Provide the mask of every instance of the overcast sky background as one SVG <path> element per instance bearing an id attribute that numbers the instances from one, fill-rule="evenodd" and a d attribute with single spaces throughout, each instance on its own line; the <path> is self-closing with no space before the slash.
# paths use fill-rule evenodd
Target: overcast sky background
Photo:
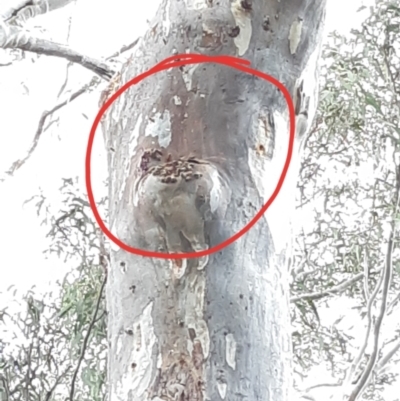
<path id="1" fill-rule="evenodd" d="M 14 283 L 22 290 L 28 289 L 34 284 L 47 289 L 48 281 L 63 277 L 68 267 L 56 258 L 45 259 L 42 253 L 47 243 L 45 236 L 49 228 L 41 226 L 32 203 L 23 206 L 23 202 L 42 191 L 51 202 L 55 213 L 61 208 L 59 189 L 62 183 L 61 179 L 79 176 L 84 193 L 84 160 L 88 135 L 94 118 L 98 110 L 99 91 L 81 96 L 55 115 L 56 122 L 42 135 L 38 146 L 29 160 L 11 177 L 4 174 L 14 161 L 24 157 L 32 142 L 41 114 L 66 98 L 68 91 L 73 92 L 89 81 L 92 76 L 90 72 L 77 65 L 69 69 L 67 87 L 58 99 L 58 93 L 66 78 L 67 64 L 65 60 L 26 53 L 26 59 L 7 67 L 0 67 L 0 93 L 1 127 L 5 145 L 0 148 L 0 178 L 6 178 L 4 182 L 0 182 L 0 241 L 4 266 L 0 288 L 0 292 Z M 96 58 L 106 57 L 145 32 L 160 0 L 149 0 L 140 3 L 140 13 L 130 0 L 101 1 L 85 0 L 74 3 L 65 8 L 33 19 L 27 28 L 32 32 L 61 43 L 67 43 L 67 38 L 71 48 Z M 359 25 L 365 17 L 365 12 L 355 12 L 363 4 L 371 4 L 371 0 L 328 0 L 328 5 L 325 36 L 333 30 L 344 33 Z M 101 141 L 101 135 L 97 135 L 93 155 L 93 180 L 96 199 L 105 193 L 101 184 L 107 176 L 107 164 Z M 9 61 L 9 57 L 0 51 L 0 64 Z M 2 7 L 6 7 L 7 1 L 2 0 Z"/>
<path id="2" fill-rule="evenodd" d="M 92 73 L 76 65 L 68 70 L 68 83 L 61 97 L 57 97 L 61 87 L 66 79 L 67 61 L 59 59 L 26 53 L 26 58 L 8 67 L 0 67 L 0 102 L 1 128 L 4 146 L 0 147 L 0 178 L 6 178 L 4 182 L 0 182 L 0 239 L 2 259 L 0 294 L 13 283 L 18 290 L 21 295 L 34 284 L 39 292 L 49 290 L 49 283 L 62 278 L 73 265 L 67 265 L 55 257 L 45 258 L 43 253 L 48 243 L 45 236 L 49 228 L 41 225 L 32 204 L 23 205 L 24 201 L 41 192 L 52 202 L 52 211 L 56 214 L 61 208 L 59 189 L 62 184 L 62 178 L 78 177 L 84 194 L 84 161 L 88 135 L 94 118 L 98 111 L 99 91 L 107 85 L 103 83 L 97 92 L 83 95 L 55 115 L 56 122 L 42 135 L 38 147 L 26 164 L 10 178 L 4 174 L 15 160 L 24 157 L 32 142 L 41 114 L 66 98 L 68 91 L 73 92 L 91 80 Z M 125 0 L 102 1 L 94 0 L 80 0 L 65 8 L 34 19 L 27 27 L 31 31 L 60 43 L 68 43 L 71 48 L 96 58 L 106 57 L 144 33 L 159 4 L 159 0 L 147 0 L 140 3 L 140 10 L 137 1 Z M 344 34 L 359 26 L 366 16 L 365 12 L 355 12 L 360 6 L 373 4 L 373 0 L 328 0 L 325 40 L 328 34 L 334 30 Z M 107 163 L 101 135 L 97 135 L 92 160 L 92 179 L 96 199 L 106 194 L 101 184 L 107 178 Z M 338 306 L 346 314 L 349 309 L 348 300 L 340 299 Z M 4 51 L 0 51 L 0 65 L 10 60 Z M 0 295 L 0 308 L 8 302 L 7 293 Z M 320 366 L 318 377 L 310 377 L 311 382 L 319 382 L 323 370 Z M 333 320 L 338 318 L 326 312 L 320 318 Z M 7 1 L 1 0 L 0 9 L 7 7 Z M 395 400 L 394 394 L 388 401 Z"/>

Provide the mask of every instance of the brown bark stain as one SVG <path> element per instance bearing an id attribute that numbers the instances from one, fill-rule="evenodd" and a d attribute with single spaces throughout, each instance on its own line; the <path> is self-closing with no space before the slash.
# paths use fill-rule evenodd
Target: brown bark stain
<path id="1" fill-rule="evenodd" d="M 204 382 L 203 373 L 204 358 L 200 342 L 196 339 L 193 344 L 192 356 L 187 353 L 171 352 L 168 346 L 162 353 L 162 366 L 157 373 L 155 381 L 149 393 L 151 399 L 157 396 L 163 400 L 168 401 L 203 401 Z"/>

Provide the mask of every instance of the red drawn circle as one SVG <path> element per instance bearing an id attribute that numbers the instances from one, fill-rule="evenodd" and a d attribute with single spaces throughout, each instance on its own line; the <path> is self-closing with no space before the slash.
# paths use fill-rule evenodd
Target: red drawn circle
<path id="1" fill-rule="evenodd" d="M 238 239 L 253 227 L 266 211 L 273 202 L 281 189 L 287 173 L 291 160 L 293 151 L 295 128 L 295 115 L 293 103 L 290 94 L 284 85 L 278 80 L 262 72 L 249 67 L 250 63 L 248 60 L 238 58 L 230 56 L 210 56 L 198 54 L 179 54 L 167 58 L 150 69 L 134 78 L 125 84 L 110 97 L 100 109 L 95 119 L 91 129 L 88 141 L 85 164 L 85 170 L 86 184 L 89 202 L 94 214 L 96 220 L 100 227 L 107 237 L 124 250 L 137 255 L 166 259 L 178 259 L 195 258 L 205 256 L 221 250 Z M 164 253 L 140 249 L 128 246 L 112 234 L 105 225 L 98 211 L 94 198 L 91 182 L 91 154 L 96 131 L 102 117 L 108 108 L 124 91 L 151 75 L 170 68 L 177 67 L 188 64 L 197 64 L 200 63 L 217 63 L 228 66 L 253 75 L 268 81 L 277 87 L 283 94 L 288 106 L 290 121 L 290 133 L 288 150 L 284 166 L 277 185 L 273 193 L 254 218 L 239 231 L 231 237 L 219 244 L 211 248 L 199 252 L 181 253 Z"/>

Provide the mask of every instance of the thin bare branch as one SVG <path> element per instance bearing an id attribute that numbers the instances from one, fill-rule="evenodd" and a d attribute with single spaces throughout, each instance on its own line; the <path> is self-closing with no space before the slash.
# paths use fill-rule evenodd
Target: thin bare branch
<path id="1" fill-rule="evenodd" d="M 10 393 L 8 385 L 8 382 L 4 376 L 0 376 L 0 379 L 3 383 L 3 387 L 5 392 L 6 398 L 6 400 L 9 400 L 10 398 Z"/>
<path id="2" fill-rule="evenodd" d="M 365 249 L 364 256 L 363 266 L 364 274 L 364 278 L 363 283 L 366 300 L 369 299 L 370 295 L 368 286 L 369 276 L 369 267 L 367 254 L 369 250 Z"/>
<path id="3" fill-rule="evenodd" d="M 367 364 L 349 398 L 349 401 L 356 401 L 359 395 L 361 395 L 363 390 L 368 384 L 371 379 L 372 374 L 374 370 L 378 355 L 379 349 L 379 340 L 381 327 L 387 308 L 387 299 L 392 276 L 392 257 L 394 245 L 395 230 L 395 226 L 400 200 L 400 166 L 396 166 L 396 179 L 397 185 L 396 202 L 392 219 L 391 228 L 388 241 L 386 256 L 386 263 L 381 275 L 381 281 L 383 282 L 382 293 L 382 297 L 379 314 L 378 315 L 374 327 L 374 336 L 373 349 Z"/>
<path id="4" fill-rule="evenodd" d="M 392 313 L 394 307 L 400 299 L 400 293 L 398 293 L 396 297 L 391 301 L 388 307 L 387 315 L 388 314 Z"/>
<path id="5" fill-rule="evenodd" d="M 364 341 L 362 345 L 359 350 L 358 355 L 354 359 L 346 375 L 345 383 L 350 383 L 354 377 L 354 373 L 358 368 L 367 347 L 372 326 L 372 307 L 376 297 L 381 287 L 383 279 L 383 274 L 381 274 L 373 292 L 368 300 L 367 305 L 367 317 L 368 323 Z"/>
<path id="6" fill-rule="evenodd" d="M 28 160 L 37 146 L 40 138 L 42 134 L 45 130 L 45 124 L 48 118 L 55 112 L 65 106 L 90 89 L 92 89 L 97 86 L 100 82 L 96 76 L 90 82 L 86 84 L 76 91 L 66 100 L 53 107 L 50 111 L 44 111 L 40 119 L 37 130 L 31 146 L 26 155 L 25 158 L 15 161 L 6 173 L 11 176 Z M 108 60 L 129 50 L 133 48 L 138 42 L 139 38 L 138 38 L 130 44 L 123 46 L 119 51 L 113 54 L 106 58 Z M 0 181 L 4 181 L 4 179 L 0 179 Z"/>
<path id="7" fill-rule="evenodd" d="M 350 279 L 346 281 L 342 282 L 342 283 L 327 290 L 316 293 L 308 293 L 293 297 L 290 298 L 290 302 L 296 302 L 300 300 L 314 300 L 322 298 L 329 295 L 342 292 L 356 282 L 362 279 L 364 275 L 364 273 L 359 273 Z"/>
<path id="8" fill-rule="evenodd" d="M 15 26 L 8 26 L 4 24 L 0 24 L 0 47 L 6 49 L 18 49 L 45 55 L 58 57 L 66 59 L 72 62 L 77 63 L 86 68 L 94 72 L 107 81 L 111 79 L 115 72 L 110 66 L 103 62 L 83 55 L 71 49 L 67 46 L 43 39 L 33 37 L 22 29 Z"/>
<path id="9" fill-rule="evenodd" d="M 130 50 L 135 47 L 138 42 L 140 38 L 141 37 L 138 37 L 130 44 L 122 46 L 122 48 L 118 51 L 112 54 L 108 57 L 106 59 L 108 60 L 119 56 L 123 53 Z"/>
<path id="10" fill-rule="evenodd" d="M 59 92 L 58 93 L 57 98 L 59 98 L 65 89 L 67 85 L 68 82 L 69 72 L 70 69 L 73 64 L 72 62 L 69 62 L 66 67 L 66 76 L 64 82 L 61 87 Z M 67 32 L 66 43 L 69 43 L 69 39 L 71 30 L 71 26 L 72 20 L 70 16 L 69 18 L 68 27 Z"/>
<path id="11" fill-rule="evenodd" d="M 83 94 L 90 88 L 99 84 L 99 80 L 95 76 L 88 85 L 87 84 L 75 92 L 67 99 L 53 107 L 50 111 L 44 111 L 40 119 L 38 127 L 32 144 L 25 157 L 14 162 L 11 167 L 6 173 L 9 175 L 13 175 L 15 171 L 19 169 L 30 157 L 37 146 L 42 133 L 44 132 L 44 127 L 48 117 L 52 115 L 53 113 L 69 103 L 78 97 Z"/>
<path id="12" fill-rule="evenodd" d="M 55 390 L 57 386 L 63 377 L 66 376 L 66 375 L 71 368 L 71 366 L 68 366 L 64 372 L 59 376 L 57 378 L 51 389 L 47 392 L 46 396 L 45 401 L 49 401 Z"/>
<path id="13" fill-rule="evenodd" d="M 103 267 L 105 275 L 107 276 L 108 272 L 107 268 L 110 262 L 110 256 L 106 249 L 105 242 L 105 236 L 103 232 L 98 228 L 97 227 L 96 234 L 97 235 L 99 242 L 99 262 Z"/>
<path id="14" fill-rule="evenodd" d="M 305 391 L 307 392 L 313 389 L 324 387 L 338 387 L 342 386 L 342 383 L 340 382 L 336 383 L 322 383 L 318 384 L 308 387 Z"/>
<path id="15" fill-rule="evenodd" d="M 107 275 L 104 275 L 104 279 L 98 295 L 96 307 L 91 321 L 88 328 L 86 335 L 83 342 L 80 356 L 75 370 L 72 378 L 70 392 L 69 397 L 70 401 L 73 401 L 76 379 L 82 362 L 88 345 L 90 335 L 93 327 L 96 321 L 97 315 L 99 310 L 100 304 L 103 294 L 106 282 L 107 282 Z"/>
<path id="16" fill-rule="evenodd" d="M 389 361 L 397 352 L 400 348 L 400 339 L 398 339 L 398 340 L 388 352 L 383 356 L 380 359 L 376 365 L 375 370 L 378 375 L 380 372 Z"/>
<path id="17" fill-rule="evenodd" d="M 387 71 L 391 86 L 392 86 L 393 92 L 396 96 L 394 96 L 394 103 L 396 103 L 399 109 L 400 107 L 400 103 L 396 95 L 400 95 L 400 92 L 397 87 L 398 83 L 398 81 L 394 75 L 392 71 L 393 67 L 390 62 L 389 57 L 390 41 L 388 31 L 386 28 L 385 33 L 385 46 L 382 47 L 383 58 Z"/>

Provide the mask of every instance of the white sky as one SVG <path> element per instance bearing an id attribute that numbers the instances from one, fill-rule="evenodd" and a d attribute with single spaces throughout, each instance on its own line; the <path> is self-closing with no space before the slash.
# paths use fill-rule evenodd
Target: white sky
<path id="1" fill-rule="evenodd" d="M 45 235 L 49 227 L 41 227 L 32 204 L 22 207 L 23 202 L 43 190 L 44 195 L 51 200 L 55 213 L 60 207 L 59 187 L 63 184 L 60 179 L 78 176 L 84 186 L 84 159 L 87 140 L 92 122 L 98 110 L 98 92 L 82 96 L 54 116 L 59 120 L 44 133 L 36 150 L 27 163 L 11 178 L 0 184 L 0 220 L 2 224 L 0 235 L 2 266 L 0 293 L 14 283 L 21 294 L 35 284 L 39 290 L 48 290 L 49 282 L 63 278 L 67 270 L 71 268 L 55 257 L 45 259 L 42 253 L 47 244 Z M 43 56 L 39 57 L 26 53 L 26 59 L 8 67 L 0 67 L 0 96 L 1 126 L 4 146 L 0 148 L 0 177 L 4 177 L 4 173 L 14 161 L 24 156 L 34 136 L 41 113 L 57 104 L 57 94 L 66 78 L 66 61 Z M 36 26 L 46 28 L 41 35 L 66 44 L 69 20 L 72 16 L 69 44 L 72 48 L 93 57 L 107 56 L 144 33 L 148 26 L 146 20 L 151 20 L 160 0 L 148 0 L 140 3 L 140 13 L 137 1 L 125 0 L 100 1 L 96 0 L 79 0 L 76 4 L 36 19 L 30 25 L 31 31 Z M 371 4 L 373 0 L 328 0 L 327 17 L 325 35 L 334 30 L 344 33 L 359 26 L 366 13 L 355 13 L 362 4 Z M 101 143 L 102 137 L 98 135 L 92 163 L 94 173 L 93 184 L 101 182 L 106 178 L 106 160 Z M 78 65 L 70 69 L 67 90 L 74 91 L 91 79 L 92 74 Z M 101 196 L 102 189 L 98 186 L 94 188 L 96 198 Z M 8 59 L 0 50 L 0 64 Z M 312 382 L 320 382 L 320 376 L 308 378 Z M 0 295 L 0 306 L 8 299 Z M 2 0 L 0 7 L 6 6 L 6 1 Z M 349 305 L 337 305 L 341 310 Z"/>
<path id="2" fill-rule="evenodd" d="M 31 158 L 13 177 L 0 184 L 0 219 L 2 226 L 0 237 L 5 273 L 0 283 L 0 291 L 14 283 L 22 290 L 33 285 L 47 287 L 47 280 L 64 276 L 67 267 L 56 258 L 44 259 L 42 252 L 46 247 L 45 234 L 49 228 L 41 226 L 33 207 L 29 204 L 23 207 L 22 203 L 41 190 L 51 200 L 55 211 L 59 210 L 61 178 L 80 176 L 84 185 L 84 159 L 87 138 L 91 123 L 98 110 L 98 92 L 82 96 L 54 116 L 60 121 L 53 125 L 43 134 L 38 146 Z M 43 56 L 38 59 L 36 55 L 26 54 L 26 59 L 11 66 L 0 68 L 0 108 L 2 116 L 2 129 L 6 146 L 0 147 L 0 177 L 4 177 L 4 173 L 14 161 L 24 156 L 34 136 L 41 113 L 57 104 L 57 95 L 66 78 L 66 61 Z M 43 36 L 65 44 L 69 20 L 72 16 L 69 44 L 73 48 L 92 57 L 107 56 L 144 33 L 148 26 L 146 20 L 151 20 L 160 0 L 147 0 L 141 3 L 139 13 L 135 2 L 124 0 L 102 1 L 86 0 L 33 20 L 29 27 L 33 31 L 36 26 L 44 28 Z M 342 33 L 359 24 L 363 17 L 361 13 L 355 13 L 363 1 L 353 0 L 328 0 L 326 34 L 334 29 Z M 91 79 L 92 74 L 79 66 L 70 69 L 67 90 L 73 91 Z M 93 170 L 99 178 L 93 177 L 93 182 L 101 182 L 106 176 L 106 161 L 101 142 L 97 141 Z M 0 63 L 7 59 L 1 52 Z M 1 7 L 7 5 L 3 0 Z M 100 195 L 100 188 L 95 192 Z"/>

